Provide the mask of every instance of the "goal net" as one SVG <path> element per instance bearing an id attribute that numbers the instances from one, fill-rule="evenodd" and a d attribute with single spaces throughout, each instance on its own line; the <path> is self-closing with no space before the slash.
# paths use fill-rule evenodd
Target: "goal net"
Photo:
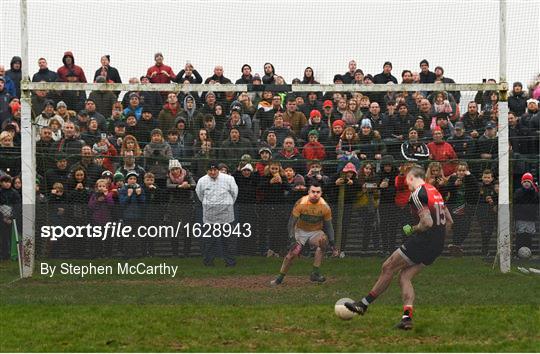
<path id="1" fill-rule="evenodd" d="M 516 34 L 520 28 L 539 28 L 528 14 L 539 10 L 537 3 L 512 3 L 508 8 L 508 101 L 499 79 L 498 2 L 451 2 L 439 9 L 430 2 L 343 2 L 332 4 L 306 2 L 267 4 L 259 2 L 155 2 L 159 14 L 149 13 L 143 2 L 96 3 L 91 8 L 80 2 L 28 2 L 28 33 L 29 97 L 37 192 L 35 210 L 35 258 L 78 258 L 201 257 L 208 263 L 213 256 L 224 256 L 228 263 L 240 256 L 283 257 L 290 247 L 288 221 L 296 202 L 314 185 L 320 185 L 332 212 L 336 247 L 342 256 L 388 255 L 403 242 L 403 225 L 415 223 L 408 204 L 410 194 L 404 175 L 413 164 L 426 168 L 426 180 L 438 189 L 451 211 L 455 222 L 453 236 L 446 240 L 444 255 L 496 255 L 499 177 L 508 178 L 513 215 L 511 225 L 514 251 L 525 246 L 538 253 L 538 210 L 527 198 L 529 179 L 534 190 L 538 177 L 538 104 L 527 99 L 538 94 L 537 68 L 538 44 Z M 11 100 L 2 117 L 2 171 L 20 191 L 21 167 L 28 162 L 21 158 L 21 105 Z M 20 48 L 18 1 L 2 1 L 0 58 L 12 75 Z M 499 171 L 498 129 L 502 120 L 509 123 L 510 170 Z M 22 226 L 21 208 L 8 199 L 4 214 Z M 13 97 L 22 96 L 15 79 Z M 61 14 L 53 21 L 42 13 Z M 5 222 L 4 235 L 12 230 Z M 305 256 L 313 255 L 307 246 Z"/>

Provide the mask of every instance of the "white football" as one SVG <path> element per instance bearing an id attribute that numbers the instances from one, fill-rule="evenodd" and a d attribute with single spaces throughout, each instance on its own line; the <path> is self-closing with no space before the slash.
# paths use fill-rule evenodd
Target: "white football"
<path id="1" fill-rule="evenodd" d="M 344 304 L 347 302 L 353 302 L 355 301 L 349 298 L 342 298 L 337 301 L 335 305 L 335 313 L 340 319 L 345 320 L 349 320 L 353 318 L 354 314 L 354 313 L 347 309 Z"/>
<path id="2" fill-rule="evenodd" d="M 530 248 L 526 247 L 522 247 L 518 250 L 518 254 L 519 258 L 525 259 L 530 258 L 531 254 L 531 252 Z"/>

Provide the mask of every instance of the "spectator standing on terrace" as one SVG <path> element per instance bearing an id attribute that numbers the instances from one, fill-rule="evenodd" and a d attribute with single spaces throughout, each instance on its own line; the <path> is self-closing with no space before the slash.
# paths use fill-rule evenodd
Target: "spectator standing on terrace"
<path id="1" fill-rule="evenodd" d="M 189 62 L 187 62 L 184 67 L 184 69 L 179 72 L 176 77 L 174 81 L 180 84 L 182 84 L 186 82 L 187 81 L 192 84 L 200 84 L 204 81 L 198 71 L 194 68 L 193 64 Z"/>
<path id="2" fill-rule="evenodd" d="M 32 78 L 32 82 L 39 82 L 43 81 L 48 82 L 54 82 L 58 81 L 58 75 L 56 72 L 49 70 L 47 60 L 44 58 L 40 58 L 38 59 L 38 63 L 39 71 L 34 74 Z"/>
<path id="3" fill-rule="evenodd" d="M 159 52 L 154 55 L 155 64 L 148 69 L 146 74 L 149 78 L 151 83 L 163 84 L 167 84 L 173 81 L 176 76 L 175 75 L 171 67 L 163 63 L 163 53 Z"/>
<path id="4" fill-rule="evenodd" d="M 117 69 L 111 66 L 110 65 L 110 55 L 103 55 L 100 59 L 101 67 L 96 70 L 94 77 L 94 81 L 98 83 L 97 79 L 100 75 L 105 78 L 105 82 L 110 83 L 122 83 L 120 75 Z"/>
<path id="5" fill-rule="evenodd" d="M 350 60 L 348 64 L 348 72 L 342 75 L 343 83 L 346 84 L 351 84 L 354 79 L 355 81 L 355 73 L 357 69 L 357 64 L 355 60 Z"/>
<path id="6" fill-rule="evenodd" d="M 528 95 L 526 91 L 523 91 L 523 86 L 521 82 L 514 82 L 512 91 L 508 98 L 508 105 L 509 111 L 515 112 L 518 117 L 524 114 L 527 108 L 527 103 Z"/>
<path id="7" fill-rule="evenodd" d="M 63 82 L 67 82 L 68 73 L 72 72 L 77 79 L 76 82 L 80 82 L 85 83 L 87 82 L 83 69 L 79 66 L 75 64 L 73 53 L 70 51 L 66 51 L 63 56 L 62 61 L 64 65 L 58 68 L 57 72 L 58 76 L 58 80 Z"/>
<path id="8" fill-rule="evenodd" d="M 248 64 L 244 64 L 241 69 L 242 74 L 240 78 L 234 83 L 237 84 L 252 84 L 253 80 L 253 75 L 251 74 L 252 70 L 251 66 Z"/>
<path id="9" fill-rule="evenodd" d="M 276 77 L 275 69 L 273 65 L 273 64 L 267 62 L 267 63 L 264 64 L 264 71 L 265 75 L 262 78 L 263 84 L 275 84 L 275 75 Z"/>
<path id="10" fill-rule="evenodd" d="M 428 83 L 426 84 L 434 83 L 436 79 L 436 77 L 435 73 L 430 71 L 429 68 L 429 62 L 425 59 L 423 59 L 420 63 L 420 68 L 421 70 L 419 74 L 420 78 L 420 83 Z"/>

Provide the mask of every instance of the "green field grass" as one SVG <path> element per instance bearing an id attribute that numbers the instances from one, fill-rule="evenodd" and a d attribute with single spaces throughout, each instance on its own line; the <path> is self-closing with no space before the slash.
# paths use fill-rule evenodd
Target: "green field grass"
<path id="1" fill-rule="evenodd" d="M 15 262 L 0 262 L 0 351 L 5 352 L 34 351 L 213 351 L 477 351 L 490 352 L 509 351 L 532 352 L 540 349 L 540 277 L 518 273 L 502 274 L 477 258 L 441 258 L 417 277 L 414 282 L 417 293 L 414 331 L 402 332 L 392 328 L 400 317 L 401 307 L 397 282 L 371 306 L 367 315 L 348 321 L 339 320 L 333 313 L 333 305 L 337 299 L 344 297 L 358 298 L 366 293 L 377 277 L 382 258 L 351 258 L 326 260 L 322 269 L 329 280 L 324 285 L 311 284 L 307 277 L 311 268 L 309 259 L 300 260 L 292 269 L 291 275 L 282 287 L 272 288 L 267 285 L 279 268 L 280 259 L 242 258 L 235 268 L 216 267 L 208 268 L 202 266 L 200 259 L 165 259 L 167 263 L 180 265 L 177 278 L 140 276 L 90 276 L 81 280 L 75 277 L 59 276 L 49 279 L 39 276 L 26 280 L 13 281 L 19 275 Z M 148 263 L 160 263 L 161 259 L 144 259 Z M 99 263 L 114 264 L 112 259 Z"/>

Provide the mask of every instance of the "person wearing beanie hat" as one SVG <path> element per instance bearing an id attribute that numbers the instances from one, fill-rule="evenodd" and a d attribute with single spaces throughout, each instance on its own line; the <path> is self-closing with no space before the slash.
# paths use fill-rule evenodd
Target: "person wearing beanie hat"
<path id="1" fill-rule="evenodd" d="M 138 181 L 141 177 L 136 171 L 128 171 L 125 176 L 125 183 L 118 191 L 118 197 L 121 210 L 120 216 L 122 219 L 123 224 L 131 226 L 133 230 L 137 229 L 144 219 L 145 205 L 146 197 L 144 191 Z M 140 249 L 139 244 L 140 240 L 131 238 L 123 240 L 123 245 L 124 257 L 129 258 L 140 257 Z"/>
<path id="2" fill-rule="evenodd" d="M 518 117 L 522 116 L 525 112 L 527 108 L 527 103 L 528 95 L 526 91 L 523 91 L 523 86 L 521 82 L 514 82 L 512 91 L 508 98 L 508 108 L 510 112 L 514 112 Z"/>
<path id="3" fill-rule="evenodd" d="M 392 65 L 391 62 L 387 61 L 383 64 L 383 72 L 380 73 L 374 76 L 373 80 L 374 84 L 385 84 L 389 82 L 393 82 L 394 84 L 398 83 L 397 79 L 391 74 L 392 69 Z"/>
<path id="4" fill-rule="evenodd" d="M 367 127 L 372 128 L 372 124 L 370 119 L 365 118 L 361 120 L 360 128 L 362 128 Z"/>
<path id="5" fill-rule="evenodd" d="M 124 176 L 121 171 L 117 171 L 114 173 L 113 180 L 114 182 L 123 181 L 124 181 Z"/>
<path id="6" fill-rule="evenodd" d="M 145 147 L 143 151 L 144 159 L 144 168 L 146 171 L 154 174 L 156 182 L 159 188 L 164 190 L 166 187 L 166 179 L 168 171 L 168 161 L 173 158 L 171 146 L 165 141 L 162 130 L 158 128 L 156 128 L 151 131 L 150 138 L 150 142 Z"/>
<path id="7" fill-rule="evenodd" d="M 318 141 L 319 137 L 319 131 L 316 129 L 311 129 L 308 134 L 308 141 L 303 148 L 302 155 L 305 159 L 310 160 L 324 160 L 326 156 L 325 147 Z"/>
<path id="8" fill-rule="evenodd" d="M 204 223 L 217 224 L 227 224 L 231 223 L 235 220 L 234 205 L 237 199 L 238 193 L 238 186 L 235 181 L 234 177 L 220 172 L 216 161 L 211 161 L 208 166 L 206 175 L 202 176 L 198 181 L 195 188 L 195 192 L 203 207 L 202 220 Z M 235 240 L 232 238 L 207 238 L 203 240 L 203 262 L 205 266 L 212 266 L 216 255 L 218 243 L 222 246 L 222 255 L 227 266 L 236 266 Z"/>
<path id="9" fill-rule="evenodd" d="M 169 171 L 170 171 L 176 168 L 181 169 L 182 167 L 181 163 L 176 159 L 172 159 L 170 160 L 169 161 Z"/>
<path id="10" fill-rule="evenodd" d="M 445 77 L 444 75 L 444 71 L 443 67 L 439 66 L 437 66 L 434 71 L 436 77 L 435 81 L 440 81 L 443 83 L 456 83 L 453 79 Z M 461 95 L 462 94 L 458 91 L 449 91 L 448 94 L 451 94 L 454 99 L 454 100 L 458 105 L 460 103 Z"/>
<path id="11" fill-rule="evenodd" d="M 254 79 L 253 75 L 251 74 L 252 70 L 251 66 L 248 64 L 244 64 L 241 69 L 241 73 L 242 73 L 241 77 L 237 80 L 236 80 L 235 84 L 252 84 L 252 83 Z"/>
<path id="12" fill-rule="evenodd" d="M 538 187 L 534 181 L 534 176 L 528 172 L 521 177 L 521 186 L 513 193 L 513 214 L 515 217 L 515 232 L 516 230 L 515 247 L 516 251 L 523 247 L 527 247 L 532 250 L 532 239 L 537 230 L 536 229 L 536 224 L 538 220 L 539 206 L 540 202 L 539 197 Z"/>
<path id="13" fill-rule="evenodd" d="M 240 163 L 237 169 L 233 171 L 232 175 L 238 188 L 238 195 L 235 206 L 236 219 L 244 223 L 250 224 L 252 228 L 258 230 L 259 222 L 257 217 L 259 209 L 263 208 L 260 203 L 254 204 L 258 190 L 257 189 L 261 178 L 251 163 Z M 262 239 L 257 235 L 242 240 L 242 247 L 239 248 L 239 254 L 251 256 L 254 255 L 259 255 L 260 251 L 258 248 L 262 245 Z M 267 211 L 260 210 L 263 214 L 262 215 Z"/>
<path id="14" fill-rule="evenodd" d="M 253 166 L 249 163 L 246 164 L 240 169 L 241 171 L 246 170 L 248 170 L 252 172 L 253 170 Z"/>
<path id="15" fill-rule="evenodd" d="M 191 172 L 183 167 L 178 160 L 174 159 L 169 161 L 169 171 L 167 175 L 166 190 L 170 197 L 168 207 L 168 219 L 172 227 L 179 221 L 186 223 L 194 221 L 194 202 L 192 196 L 192 192 L 195 188 L 196 184 L 195 180 Z M 189 257 L 191 250 L 191 240 L 184 233 L 181 238 L 183 239 L 183 257 Z M 175 258 L 179 255 L 179 248 L 180 238 L 171 238 L 172 253 Z"/>
<path id="16" fill-rule="evenodd" d="M 55 106 L 54 101 L 49 99 L 45 101 L 43 110 L 40 115 L 35 118 L 35 124 L 38 129 L 37 133 L 39 134 L 41 132 L 41 128 L 44 127 L 49 126 L 52 118 L 56 118 L 60 123 L 60 127 L 63 128 L 64 124 L 63 118 L 56 114 L 54 110 Z"/>
<path id="17" fill-rule="evenodd" d="M 340 74 L 335 74 L 337 75 L 334 75 L 333 79 L 333 83 L 336 84 L 342 84 L 344 83 L 343 78 L 344 77 Z"/>
<path id="18" fill-rule="evenodd" d="M 135 180 L 131 179 L 132 183 L 132 184 L 136 184 L 138 177 L 139 179 L 139 174 L 135 171 L 129 171 L 124 177 L 124 182 L 128 183 L 130 177 L 135 177 Z"/>

